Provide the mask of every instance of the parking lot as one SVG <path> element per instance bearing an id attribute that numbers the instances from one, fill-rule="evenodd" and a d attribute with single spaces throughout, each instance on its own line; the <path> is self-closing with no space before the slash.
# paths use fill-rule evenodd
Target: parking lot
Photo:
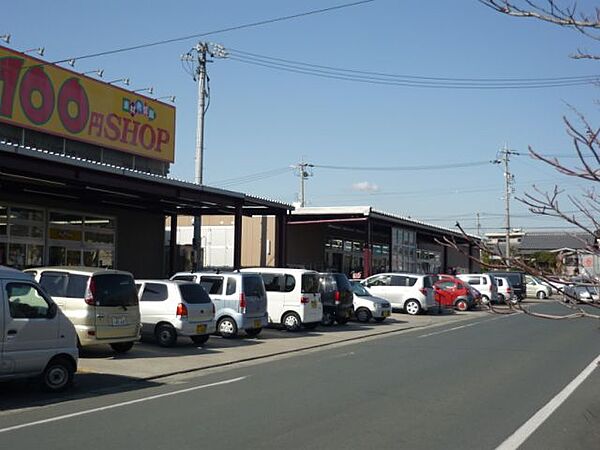
<path id="1" fill-rule="evenodd" d="M 116 355 L 108 346 L 97 346 L 87 348 L 80 354 L 79 373 L 88 374 L 92 373 L 150 380 L 170 375 L 221 366 L 273 356 L 334 345 L 349 341 L 426 327 L 439 326 L 472 318 L 486 313 L 481 311 L 459 312 L 443 310 L 442 314 L 432 313 L 416 316 L 398 313 L 393 313 L 391 318 L 382 323 L 361 324 L 353 321 L 344 326 L 320 327 L 313 331 L 305 330 L 293 333 L 275 329 L 265 329 L 258 338 L 250 339 L 244 337 L 232 339 L 224 339 L 218 336 L 211 336 L 206 345 L 200 347 L 192 343 L 189 339 L 181 338 L 174 348 L 162 348 L 155 344 L 151 338 L 144 339 L 136 344 L 130 352 Z"/>

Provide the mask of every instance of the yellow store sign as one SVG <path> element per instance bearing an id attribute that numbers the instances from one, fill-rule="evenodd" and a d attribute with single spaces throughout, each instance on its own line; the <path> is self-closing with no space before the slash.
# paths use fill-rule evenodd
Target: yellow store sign
<path id="1" fill-rule="evenodd" d="M 172 106 L 102 82 L 0 46 L 0 121 L 79 141 L 164 161 L 174 162 L 175 110 Z"/>

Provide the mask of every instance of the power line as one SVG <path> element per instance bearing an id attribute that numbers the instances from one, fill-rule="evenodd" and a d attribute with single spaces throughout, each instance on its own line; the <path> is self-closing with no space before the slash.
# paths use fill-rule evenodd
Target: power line
<path id="1" fill-rule="evenodd" d="M 600 81 L 600 75 L 568 77 L 517 79 L 490 79 L 427 77 L 409 75 L 387 74 L 376 72 L 369 72 L 350 69 L 344 69 L 299 62 L 277 58 L 257 56 L 248 56 L 252 53 L 229 50 L 230 54 L 229 59 L 239 62 L 278 70 L 325 78 L 379 85 L 386 85 L 406 87 L 460 89 L 523 89 L 563 87 L 592 84 Z"/>
<path id="2" fill-rule="evenodd" d="M 361 0 L 332 6 L 274 18 L 219 29 L 206 32 L 199 33 L 147 43 L 104 51 L 68 58 L 50 63 L 43 63 L 39 65 L 64 63 L 73 60 L 77 60 L 93 58 L 127 52 L 147 48 L 204 37 L 217 34 L 257 27 L 270 24 L 329 12 L 375 2 L 377 0 Z"/>
<path id="3" fill-rule="evenodd" d="M 281 167 L 283 168 L 278 168 L 246 175 L 244 176 L 211 182 L 212 185 L 217 185 L 227 187 L 259 181 L 281 175 L 289 172 L 294 169 L 290 167 Z"/>
<path id="4" fill-rule="evenodd" d="M 491 161 L 487 160 L 485 161 L 481 161 L 458 163 L 451 163 L 431 165 L 411 166 L 348 166 L 326 165 L 315 164 L 314 167 L 316 168 L 336 170 L 363 171 L 407 171 L 430 170 L 438 170 L 462 168 L 488 165 Z"/>
<path id="5" fill-rule="evenodd" d="M 562 82 L 585 81 L 591 82 L 599 80 L 600 75 L 591 75 L 552 77 L 512 78 L 508 77 L 504 78 L 472 78 L 440 77 L 424 76 L 367 71 L 308 63 L 292 60 L 267 56 L 235 49 L 228 48 L 229 54 L 244 58 L 253 59 L 257 61 L 263 60 L 270 61 L 274 64 L 283 63 L 282 66 L 292 66 L 306 67 L 318 69 L 324 69 L 328 71 L 361 75 L 367 75 L 370 77 L 379 77 L 395 79 L 410 79 L 424 81 L 441 81 L 452 82 L 483 83 L 551 83 Z"/>

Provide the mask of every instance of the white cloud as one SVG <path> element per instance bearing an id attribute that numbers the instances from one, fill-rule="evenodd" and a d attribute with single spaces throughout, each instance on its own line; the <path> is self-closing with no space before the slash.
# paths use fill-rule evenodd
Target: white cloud
<path id="1" fill-rule="evenodd" d="M 362 181 L 364 182 L 358 182 L 353 184 L 352 187 L 355 191 L 369 192 L 371 193 L 379 191 L 379 186 L 373 183 L 366 181 Z"/>

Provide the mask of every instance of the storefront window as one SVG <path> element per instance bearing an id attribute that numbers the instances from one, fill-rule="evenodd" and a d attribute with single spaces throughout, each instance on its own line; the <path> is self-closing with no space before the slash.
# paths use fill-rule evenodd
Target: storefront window
<path id="1" fill-rule="evenodd" d="M 96 232 L 85 232 L 85 242 L 96 243 L 112 244 L 114 241 L 114 234 L 108 234 Z"/>
<path id="2" fill-rule="evenodd" d="M 43 222 L 44 218 L 43 211 L 33 209 L 16 207 L 11 207 L 10 212 L 10 217 L 11 221 L 15 220 L 22 221 L 30 221 Z"/>

